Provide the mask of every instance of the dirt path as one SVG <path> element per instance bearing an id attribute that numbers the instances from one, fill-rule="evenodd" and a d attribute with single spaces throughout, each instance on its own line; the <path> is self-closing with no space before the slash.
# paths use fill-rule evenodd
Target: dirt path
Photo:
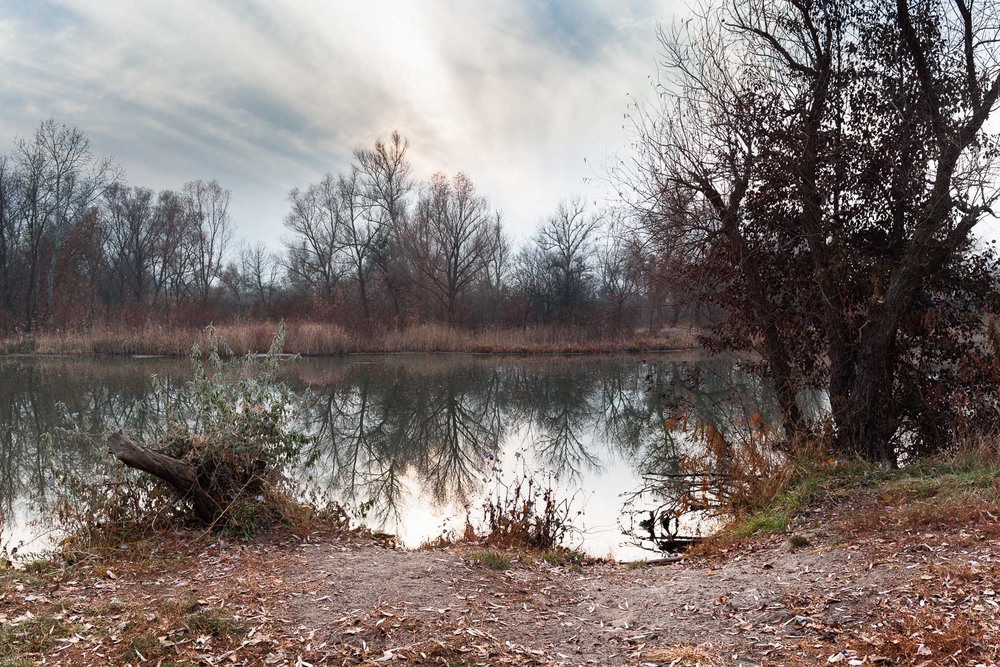
<path id="1" fill-rule="evenodd" d="M 992 542 L 977 534 L 957 530 L 945 544 L 925 544 L 918 534 L 907 548 L 869 536 L 859 543 L 829 544 L 792 550 L 784 540 L 772 540 L 723 560 L 639 568 L 626 565 L 593 565 L 579 572 L 539 563 L 499 573 L 475 564 L 455 551 L 395 552 L 368 545 L 344 554 L 333 544 L 304 547 L 286 572 L 305 591 L 290 604 L 289 615 L 333 646 L 355 646 L 357 656 L 389 657 L 426 638 L 479 633 L 498 642 L 508 642 L 547 663 L 629 665 L 648 663 L 755 665 L 844 663 L 849 664 L 946 664 L 948 621 L 965 626 L 975 615 L 994 635 L 980 638 L 995 645 L 999 626 L 988 573 L 997 560 Z"/>

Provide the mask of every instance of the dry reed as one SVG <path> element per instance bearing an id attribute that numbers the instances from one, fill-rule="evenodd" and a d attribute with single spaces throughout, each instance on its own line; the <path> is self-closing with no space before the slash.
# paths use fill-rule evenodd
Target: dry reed
<path id="1" fill-rule="evenodd" d="M 497 328 L 468 331 L 437 324 L 420 324 L 404 329 L 370 333 L 349 331 L 335 324 L 316 322 L 294 322 L 287 324 L 285 352 L 307 356 L 323 356 L 357 353 L 447 352 L 520 354 L 644 352 L 662 350 L 691 349 L 697 345 L 695 332 L 684 329 L 668 329 L 655 334 L 638 332 L 629 335 L 601 336 L 580 328 L 554 327 Z M 209 339 L 208 329 L 162 325 L 149 325 L 141 328 L 116 328 L 101 326 L 86 330 L 52 330 L 0 339 L 0 354 L 77 355 L 142 355 L 187 356 L 195 344 L 205 347 Z M 221 324 L 214 328 L 216 335 L 225 341 L 232 354 L 265 353 L 279 324 L 272 322 Z"/>

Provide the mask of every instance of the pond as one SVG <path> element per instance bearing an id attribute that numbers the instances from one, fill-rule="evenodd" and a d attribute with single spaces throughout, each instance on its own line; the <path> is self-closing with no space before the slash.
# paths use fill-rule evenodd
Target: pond
<path id="1" fill-rule="evenodd" d="M 767 392 L 731 358 L 702 359 L 689 355 L 527 358 L 462 355 L 402 355 L 296 359 L 285 364 L 281 375 L 303 402 L 299 417 L 312 438 L 297 473 L 351 510 L 357 521 L 373 529 L 395 534 L 405 546 L 412 547 L 482 519 L 484 499 L 527 475 L 550 487 L 571 505 L 573 528 L 569 546 L 621 560 L 651 557 L 651 552 L 673 547 L 672 537 L 684 538 L 712 529 L 709 515 L 680 508 L 677 493 L 685 476 L 683 462 L 697 454 L 700 440 L 692 437 L 694 422 L 724 431 L 732 423 L 767 420 L 774 415 Z M 0 358 L 0 514 L 4 519 L 2 541 L 38 546 L 47 539 L 46 514 L 61 471 L 85 476 L 105 454 L 99 447 L 86 452 L 55 433 L 68 413 L 87 429 L 136 423 L 137 401 L 150 391 L 154 375 L 160 383 L 181 383 L 192 374 L 190 361 L 178 359 L 104 358 Z"/>

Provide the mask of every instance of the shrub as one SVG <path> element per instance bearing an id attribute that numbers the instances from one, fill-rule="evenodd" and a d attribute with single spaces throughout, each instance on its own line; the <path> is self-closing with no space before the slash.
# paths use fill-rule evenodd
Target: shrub
<path id="1" fill-rule="evenodd" d="M 553 478 L 549 474 L 542 479 L 536 474 L 527 472 L 522 462 L 522 471 L 509 483 L 497 476 L 493 490 L 484 503 L 484 541 L 490 545 L 548 550 L 561 546 L 573 528 L 572 519 L 583 512 L 573 508 L 576 495 L 560 499 L 552 485 Z"/>
<path id="2" fill-rule="evenodd" d="M 296 407 L 291 390 L 275 379 L 284 337 L 284 327 L 280 327 L 266 356 L 227 360 L 227 344 L 210 332 L 210 343 L 204 352 L 196 346 L 191 353 L 195 376 L 179 388 L 162 384 L 154 377 L 153 388 L 132 412 L 138 423 L 123 425 L 140 432 L 151 449 L 167 455 L 196 471 L 197 486 L 216 503 L 210 522 L 212 528 L 232 536 L 244 537 L 259 532 L 276 522 L 289 521 L 305 509 L 293 500 L 297 496 L 285 472 L 309 438 L 295 426 Z M 62 477 L 64 493 L 56 515 L 61 526 L 78 540 L 115 544 L 145 532 L 191 520 L 193 505 L 191 495 L 181 496 L 161 479 L 123 467 L 116 461 L 104 461 L 97 478 L 81 479 L 69 474 Z M 98 432 L 86 432 L 70 420 L 69 427 L 61 430 L 61 435 L 85 441 L 93 448 L 106 441 L 111 429 L 107 424 Z M 206 513 L 197 512 L 204 522 Z"/>

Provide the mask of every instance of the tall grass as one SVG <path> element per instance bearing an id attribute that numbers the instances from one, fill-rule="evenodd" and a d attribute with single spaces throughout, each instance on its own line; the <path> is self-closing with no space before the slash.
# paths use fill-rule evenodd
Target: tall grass
<path id="1" fill-rule="evenodd" d="M 696 336 L 691 330 L 669 329 L 654 334 L 642 332 L 604 337 L 582 328 L 556 327 L 500 328 L 468 331 L 437 324 L 420 324 L 405 329 L 366 333 L 349 331 L 335 324 L 316 322 L 287 323 L 285 352 L 306 356 L 324 356 L 350 353 L 451 352 L 478 353 L 575 353 L 636 352 L 675 349 L 689 349 L 696 346 Z M 148 355 L 187 356 L 195 344 L 205 347 L 211 335 L 209 329 L 163 325 L 149 325 L 141 328 L 116 328 L 101 326 L 86 330 L 52 330 L 0 339 L 0 354 L 79 355 Z M 232 354 L 265 353 L 279 324 L 272 322 L 249 322 L 222 325 L 211 329 L 215 336 L 224 340 Z"/>

